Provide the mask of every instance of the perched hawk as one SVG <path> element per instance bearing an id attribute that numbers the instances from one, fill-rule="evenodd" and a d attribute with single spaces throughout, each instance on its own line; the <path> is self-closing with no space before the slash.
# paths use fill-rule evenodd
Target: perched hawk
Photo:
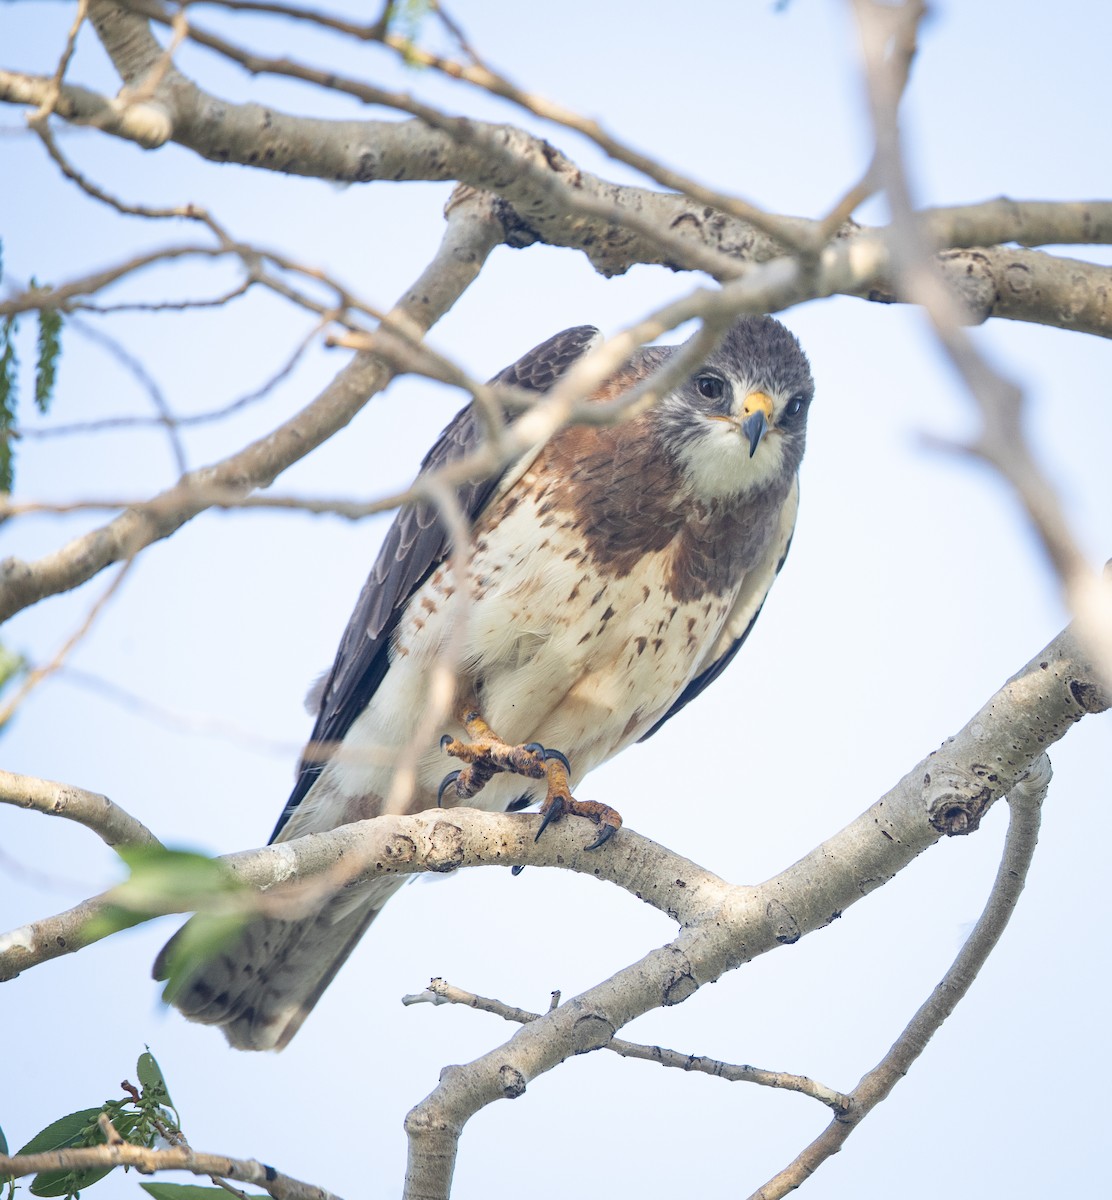
<path id="1" fill-rule="evenodd" d="M 787 554 L 797 512 L 798 476 L 813 385 L 808 363 L 794 336 L 771 317 L 742 317 L 700 369 L 651 410 L 621 424 L 566 427 L 529 460 L 459 490 L 460 503 L 474 526 L 469 571 L 474 602 L 468 607 L 455 711 L 444 738 L 423 747 L 410 811 L 463 803 L 504 811 L 541 801 L 545 822 L 571 811 L 598 822 L 597 846 L 620 825 L 620 816 L 605 805 L 575 801 L 570 791 L 589 771 L 635 741 L 649 737 L 720 674 L 744 641 Z M 410 744 L 424 709 L 429 671 L 442 652 L 456 581 L 449 562 L 447 540 L 433 509 L 416 505 L 402 509 L 389 531 L 324 683 L 309 751 L 271 840 L 282 841 L 379 814 L 391 785 L 391 758 Z M 222 1026 L 231 1045 L 245 1049 L 281 1048 L 290 1040 L 401 879 L 385 878 L 343 888 L 314 915 L 299 919 L 255 918 L 233 945 L 185 974 L 173 1002 L 191 1019 Z M 534 349 L 491 381 L 544 393 L 600 338 L 597 329 L 585 326 L 563 331 Z M 482 435 L 473 405 L 450 422 L 422 464 L 428 473 L 475 450 Z M 675 347 L 643 348 L 596 392 L 599 399 L 614 397 L 662 365 Z M 155 967 L 164 978 L 173 940 Z M 451 754 L 465 765 L 448 774 Z"/>

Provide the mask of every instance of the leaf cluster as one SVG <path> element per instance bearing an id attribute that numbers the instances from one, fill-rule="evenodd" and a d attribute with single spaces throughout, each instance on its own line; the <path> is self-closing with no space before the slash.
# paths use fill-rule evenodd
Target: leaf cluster
<path id="1" fill-rule="evenodd" d="M 101 1106 L 73 1112 L 54 1121 L 29 1140 L 18 1152 L 18 1156 L 105 1145 L 107 1140 L 101 1121 L 102 1114 L 127 1143 L 153 1149 L 158 1139 L 184 1145 L 179 1115 L 172 1101 L 162 1070 L 148 1048 L 139 1057 L 136 1068 L 139 1087 L 135 1088 L 125 1080 L 121 1086 L 127 1094 L 122 1099 L 105 1101 Z M 35 1176 L 29 1188 L 31 1196 L 71 1200 L 115 1169 L 109 1165 L 81 1170 L 63 1169 L 41 1172 Z M 139 1184 L 155 1200 L 212 1200 L 229 1195 L 223 1188 L 156 1182 Z M 5 1200 L 14 1200 L 15 1180 L 0 1178 L 0 1185 L 7 1184 Z M 0 1154 L 8 1154 L 6 1138 L 0 1128 Z"/>
<path id="2" fill-rule="evenodd" d="M 138 1059 L 136 1070 L 140 1087 L 134 1088 L 126 1082 L 122 1085 L 127 1094 L 123 1098 L 106 1100 L 99 1106 L 73 1112 L 57 1119 L 36 1134 L 17 1152 L 18 1156 L 38 1154 L 67 1149 L 91 1147 L 106 1144 L 107 1138 L 100 1119 L 103 1114 L 122 1138 L 130 1144 L 152 1148 L 158 1137 L 179 1132 L 179 1120 L 161 1070 L 153 1055 L 147 1049 Z M 107 1165 L 83 1170 L 63 1169 L 41 1172 L 34 1177 L 29 1189 L 31 1195 L 44 1198 L 57 1197 L 71 1199 L 115 1169 Z M 0 1130 L 0 1152 L 6 1153 L 6 1143 Z M 8 1179 L 8 1198 L 14 1194 L 14 1184 Z"/>
<path id="3" fill-rule="evenodd" d="M 14 458 L 13 443 L 16 436 L 16 414 L 18 399 L 18 357 L 16 349 L 16 336 L 18 332 L 18 316 L 12 313 L 0 320 L 0 492 L 11 492 L 14 479 Z M 58 363 L 61 351 L 62 314 L 56 309 L 45 307 L 38 309 L 37 351 L 34 384 L 34 403 L 40 414 L 48 411 L 54 393 Z M 3 277 L 2 248 L 0 243 L 0 282 Z M 33 277 L 29 283 L 32 290 L 39 286 Z"/>

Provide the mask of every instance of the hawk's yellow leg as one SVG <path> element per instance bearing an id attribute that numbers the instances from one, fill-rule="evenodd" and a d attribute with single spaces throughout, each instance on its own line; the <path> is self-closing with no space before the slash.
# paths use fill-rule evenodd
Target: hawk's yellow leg
<path id="1" fill-rule="evenodd" d="M 448 774 L 440 785 L 437 802 L 442 802 L 445 793 L 452 790 L 459 799 L 466 800 L 477 794 L 495 774 L 505 771 L 530 778 L 546 780 L 546 795 L 540 809 L 542 820 L 537 839 L 553 821 L 566 814 L 587 817 L 599 825 L 598 837 L 586 848 L 595 849 L 605 843 L 622 824 L 622 818 L 616 810 L 599 802 L 575 800 L 570 791 L 570 763 L 560 751 L 547 749 L 537 742 L 517 745 L 508 744 L 495 733 L 482 717 L 472 700 L 461 708 L 458 718 L 472 741 L 464 742 L 446 734 L 440 743 L 443 749 L 466 764 L 462 769 Z"/>

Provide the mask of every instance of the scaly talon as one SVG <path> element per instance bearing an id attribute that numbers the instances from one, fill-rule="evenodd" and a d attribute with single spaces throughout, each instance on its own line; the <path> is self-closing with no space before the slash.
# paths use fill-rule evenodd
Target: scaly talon
<path id="1" fill-rule="evenodd" d="M 600 827 L 598 835 L 594 841 L 584 848 L 589 851 L 597 849 L 606 843 L 613 835 L 618 827 L 612 824 L 600 822 Z"/>
<path id="2" fill-rule="evenodd" d="M 606 843 L 622 823 L 621 816 L 609 806 L 593 801 L 578 801 L 571 794 L 569 785 L 570 765 L 566 756 L 557 750 L 546 749 L 545 753 L 548 793 L 541 809 L 542 821 L 535 840 L 539 838 L 549 824 L 566 814 L 588 817 L 599 825 L 599 831 L 594 841 L 584 848 L 588 850 L 597 849 Z"/>
<path id="3" fill-rule="evenodd" d="M 541 810 L 542 821 L 534 839 L 537 842 L 548 826 L 562 815 L 564 810 L 564 802 L 561 796 L 554 796 L 546 800 Z"/>
<path id="4" fill-rule="evenodd" d="M 446 775 L 439 785 L 437 796 L 437 807 L 443 807 L 443 796 L 448 787 L 454 785 L 462 773 L 459 769 Z"/>
<path id="5" fill-rule="evenodd" d="M 542 748 L 543 756 L 546 761 L 556 761 L 562 765 L 566 773 L 570 776 L 571 770 L 570 762 L 564 754 L 558 750 Z"/>

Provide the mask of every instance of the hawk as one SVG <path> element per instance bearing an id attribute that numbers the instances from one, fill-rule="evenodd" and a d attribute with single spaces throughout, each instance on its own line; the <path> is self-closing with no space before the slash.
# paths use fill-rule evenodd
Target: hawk
<path id="1" fill-rule="evenodd" d="M 649 737 L 720 675 L 748 636 L 788 550 L 796 518 L 799 473 L 813 384 L 807 359 L 792 333 L 770 316 L 738 318 L 703 366 L 650 410 L 618 424 L 571 425 L 499 477 L 465 484 L 457 495 L 473 530 L 469 559 L 470 604 L 452 606 L 456 589 L 446 536 L 434 509 L 420 502 L 401 509 L 386 537 L 319 694 L 316 723 L 293 790 L 270 840 L 279 842 L 379 815 L 392 785 L 392 761 L 412 742 L 425 708 L 429 671 L 442 655 L 453 608 L 465 623 L 453 717 L 441 741 L 421 747 L 410 811 L 468 802 L 498 812 L 542 802 L 543 826 L 567 812 L 590 817 L 599 827 L 591 848 L 602 844 L 622 822 L 613 808 L 573 798 L 582 776 L 632 743 Z M 184 972 L 172 1001 L 189 1019 L 221 1026 L 231 1045 L 244 1049 L 281 1048 L 292 1038 L 367 928 L 404 879 L 383 878 L 343 888 L 312 915 L 295 919 L 255 916 L 231 945 Z M 543 395 L 601 338 L 595 327 L 582 326 L 559 332 L 491 380 Z M 473 453 L 483 436 L 474 404 L 450 422 L 421 465 L 429 473 Z M 648 346 L 596 391 L 595 399 L 612 399 L 659 368 L 678 348 Z M 165 979 L 176 945 L 172 939 L 156 963 L 156 976 Z M 465 764 L 446 775 L 449 755 Z"/>

